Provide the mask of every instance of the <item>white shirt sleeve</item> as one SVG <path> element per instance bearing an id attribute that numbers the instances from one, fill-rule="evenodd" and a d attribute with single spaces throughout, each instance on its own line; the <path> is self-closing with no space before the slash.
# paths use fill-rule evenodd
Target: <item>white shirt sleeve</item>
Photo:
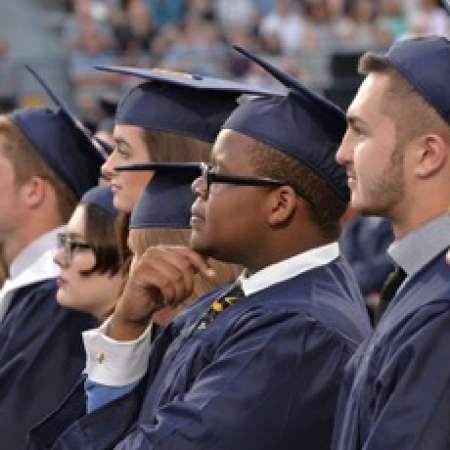
<path id="1" fill-rule="evenodd" d="M 137 381 L 143 377 L 147 371 L 149 356 L 151 349 L 151 338 L 152 324 L 149 325 L 145 331 L 138 339 L 130 341 L 117 341 L 107 336 L 107 332 L 110 320 L 108 318 L 100 327 L 83 332 L 82 336 L 86 354 L 86 366 L 85 373 L 90 381 L 108 386 L 123 386 L 128 385 Z"/>

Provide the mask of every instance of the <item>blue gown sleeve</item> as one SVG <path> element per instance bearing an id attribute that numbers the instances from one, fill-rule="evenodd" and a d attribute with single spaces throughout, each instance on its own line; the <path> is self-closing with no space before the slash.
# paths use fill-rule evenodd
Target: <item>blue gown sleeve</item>
<path id="1" fill-rule="evenodd" d="M 157 411 L 145 411 L 145 403 L 136 429 L 116 446 L 115 450 L 229 450 L 233 449 L 262 450 L 277 448 L 285 450 L 298 449 L 301 442 L 313 444 L 309 448 L 329 448 L 340 378 L 351 351 L 344 340 L 312 319 L 294 314 L 274 314 L 245 320 L 238 320 L 233 333 L 216 349 L 211 350 L 210 360 L 200 371 L 190 386 L 174 386 L 173 395 L 169 401 L 158 406 Z"/>
<path id="2" fill-rule="evenodd" d="M 376 383 L 376 393 L 371 430 L 363 450 L 395 449 L 400 450 L 425 450 L 449 448 L 450 440 L 450 313 L 448 301 L 428 305 L 426 314 L 422 313 L 408 323 L 408 328 L 402 333 L 398 343 L 392 342 L 392 348 L 396 350 L 393 358 L 390 354 L 390 365 L 385 365 Z"/>

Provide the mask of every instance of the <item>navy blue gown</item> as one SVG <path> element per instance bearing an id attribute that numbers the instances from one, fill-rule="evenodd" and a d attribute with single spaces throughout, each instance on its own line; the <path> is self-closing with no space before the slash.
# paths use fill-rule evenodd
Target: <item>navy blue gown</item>
<path id="1" fill-rule="evenodd" d="M 446 263 L 443 252 L 410 280 L 393 300 L 383 316 L 372 337 L 361 346 L 349 363 L 340 395 L 336 418 L 336 425 L 333 440 L 333 449 L 338 450 L 442 450 L 450 448 L 450 268 Z"/>
<path id="2" fill-rule="evenodd" d="M 55 298 L 57 288 L 55 280 L 48 280 L 19 289 L 14 295 L 8 311 L 0 327 L 0 450 L 19 450 L 25 448 L 27 435 L 32 426 L 39 422 L 57 407 L 70 390 L 85 366 L 85 356 L 80 333 L 85 329 L 96 326 L 96 322 L 92 317 L 60 307 Z"/>
<path id="3" fill-rule="evenodd" d="M 82 394 L 81 383 L 59 409 L 32 432 L 29 449 L 101 449 L 106 448 L 142 450 L 230 450 L 234 449 L 257 450 L 329 450 L 336 403 L 344 366 L 360 342 L 368 336 L 371 330 L 365 307 L 355 279 L 346 264 L 339 259 L 243 298 L 227 309 L 205 328 L 199 325 L 201 316 L 217 293 L 202 297 L 156 339 L 150 358 L 149 372 L 138 388 L 145 382 L 145 396 L 133 398 L 134 392 L 82 418 Z M 113 437 L 115 426 L 121 430 Z M 110 410 L 117 415 L 116 421 Z"/>

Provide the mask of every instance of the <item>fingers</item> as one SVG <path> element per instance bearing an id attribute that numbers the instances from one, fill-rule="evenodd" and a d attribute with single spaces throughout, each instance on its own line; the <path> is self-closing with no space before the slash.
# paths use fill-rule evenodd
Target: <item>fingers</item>
<path id="1" fill-rule="evenodd" d="M 179 246 L 170 246 L 172 247 L 167 247 L 167 249 L 180 255 L 183 255 L 190 263 L 196 272 L 209 279 L 217 278 L 217 273 L 208 263 L 208 259 L 198 253 L 187 247 Z"/>
<path id="2" fill-rule="evenodd" d="M 204 277 L 211 279 L 216 277 L 216 273 L 209 265 L 207 259 L 187 247 L 175 246 L 157 246 L 148 248 L 142 256 L 133 258 L 132 269 L 116 311 L 124 319 L 136 322 L 150 320 L 153 314 L 167 305 L 174 308 L 188 300 L 194 292 L 195 275 L 198 273 Z"/>
<path id="3" fill-rule="evenodd" d="M 172 306 L 182 302 L 191 296 L 194 290 L 194 277 L 197 272 L 209 278 L 216 276 L 215 271 L 211 269 L 205 258 L 188 248 L 180 246 L 156 246 L 148 248 L 144 254 L 139 258 L 132 276 L 141 280 L 141 282 L 160 290 L 165 303 Z"/>

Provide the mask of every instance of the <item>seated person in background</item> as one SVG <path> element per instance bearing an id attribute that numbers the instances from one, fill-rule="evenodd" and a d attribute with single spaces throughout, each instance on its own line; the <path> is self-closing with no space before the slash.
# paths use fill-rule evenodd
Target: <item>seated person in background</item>
<path id="1" fill-rule="evenodd" d="M 119 241 L 116 228 L 117 211 L 112 202 L 112 192 L 109 186 L 91 188 L 82 198 L 64 229 L 58 236 L 58 243 L 59 249 L 54 258 L 55 263 L 60 267 L 61 271 L 58 280 L 57 302 L 63 306 L 91 314 L 101 323 L 113 312 L 115 301 L 119 296 L 124 282 L 123 261 L 124 250 L 119 247 Z"/>
<path id="2" fill-rule="evenodd" d="M 124 94 L 118 104 L 113 132 L 115 148 L 101 169 L 103 176 L 110 181 L 114 195 L 114 205 L 119 211 L 130 213 L 153 173 L 146 171 L 129 172 L 115 170 L 116 166 L 135 163 L 160 162 L 209 161 L 211 146 L 223 123 L 236 106 L 238 97 L 245 93 L 263 94 L 269 91 L 244 84 L 206 77 L 194 77 L 189 74 L 167 71 L 156 69 L 152 70 L 124 67 L 107 66 L 99 68 L 105 72 L 132 76 L 144 80 Z"/>
<path id="3" fill-rule="evenodd" d="M 2 448 L 19 450 L 24 448 L 27 433 L 33 425 L 44 417 L 60 403 L 83 369 L 85 357 L 80 332 L 97 324 L 93 317 L 60 307 L 56 301 L 58 267 L 52 262 L 57 246 L 57 235 L 70 216 L 83 193 L 98 182 L 100 167 L 104 160 L 103 150 L 74 116 L 45 86 L 56 105 L 55 109 L 21 109 L 0 117 L 0 178 L 1 182 L 0 221 L 0 241 L 9 274 L 0 292 L 0 430 Z"/>

